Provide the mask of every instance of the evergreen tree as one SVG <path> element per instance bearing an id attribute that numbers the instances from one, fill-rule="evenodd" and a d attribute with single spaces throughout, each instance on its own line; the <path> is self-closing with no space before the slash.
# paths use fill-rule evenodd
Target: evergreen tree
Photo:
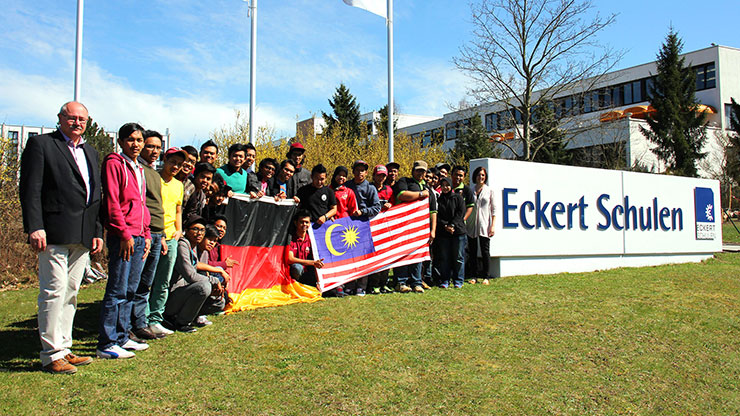
<path id="1" fill-rule="evenodd" d="M 327 125 L 325 132 L 326 137 L 332 136 L 335 130 L 341 132 L 340 137 L 344 137 L 349 143 L 353 144 L 359 140 L 362 136 L 362 124 L 360 118 L 360 114 L 359 105 L 356 101 L 356 99 L 342 82 L 328 102 L 333 110 L 333 116 L 322 111 L 322 116 Z"/>
<path id="2" fill-rule="evenodd" d="M 388 130 L 388 106 L 387 104 L 378 110 L 380 116 L 379 120 L 375 121 L 375 125 L 379 135 L 383 136 L 387 136 Z M 394 116 L 393 127 L 394 133 L 397 128 L 397 120 Z M 394 109 L 394 115 L 398 112 Z"/>
<path id="3" fill-rule="evenodd" d="M 734 132 L 728 135 L 728 143 L 725 156 L 727 164 L 726 168 L 727 174 L 735 183 L 740 183 L 740 104 L 737 103 L 734 98 L 731 98 L 731 106 L 730 121 L 731 127 Z"/>
<path id="4" fill-rule="evenodd" d="M 537 162 L 554 164 L 571 165 L 574 163 L 572 152 L 566 150 L 566 138 L 564 132 L 559 128 L 559 124 L 555 113 L 549 105 L 543 105 L 535 108 L 534 113 L 532 130 L 535 135 L 541 138 L 540 142 L 541 146 L 534 154 L 533 161 Z"/>
<path id="5" fill-rule="evenodd" d="M 102 127 L 98 126 L 96 122 L 94 122 L 92 118 L 89 118 L 86 129 L 82 136 L 85 141 L 93 146 L 97 151 L 99 155 L 99 164 L 102 165 L 103 158 L 109 154 L 115 151 L 115 149 L 113 141 L 114 139 L 106 133 Z"/>
<path id="6" fill-rule="evenodd" d="M 704 129 L 704 114 L 696 111 L 698 103 L 695 96 L 695 72 L 689 67 L 685 66 L 684 58 L 680 56 L 683 44 L 675 31 L 671 28 L 657 56 L 657 74 L 650 92 L 651 104 L 656 109 L 656 114 L 647 118 L 649 128 L 639 127 L 644 136 L 657 146 L 653 151 L 659 159 L 666 163 L 670 172 L 683 176 L 697 176 L 697 162 L 706 155 L 700 151 L 706 139 L 706 133 Z"/>
<path id="7" fill-rule="evenodd" d="M 457 138 L 455 145 L 451 153 L 453 163 L 467 165 L 468 160 L 479 158 L 494 158 L 500 156 L 500 151 L 495 150 L 478 113 L 475 113 L 470 119 L 469 124 L 463 128 L 462 132 Z"/>

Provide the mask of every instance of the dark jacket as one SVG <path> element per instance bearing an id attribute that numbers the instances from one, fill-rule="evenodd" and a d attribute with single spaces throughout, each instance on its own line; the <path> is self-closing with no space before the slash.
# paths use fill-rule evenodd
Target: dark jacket
<path id="1" fill-rule="evenodd" d="M 465 203 L 461 195 L 451 191 L 447 194 L 443 193 L 437 198 L 437 220 L 436 237 L 449 238 L 454 235 L 458 236 L 466 233 L 466 228 L 464 220 L 464 215 L 466 210 Z M 453 225 L 455 230 L 452 235 L 443 228 L 448 225 Z"/>
<path id="2" fill-rule="evenodd" d="M 81 244 L 91 250 L 93 238 L 102 238 L 102 228 L 99 218 L 101 199 L 101 187 L 98 152 L 89 144 L 84 144 L 83 149 L 87 162 L 90 180 L 90 199 L 87 198 L 85 182 L 60 130 L 49 134 L 39 135 L 29 138 L 21 158 L 19 193 L 23 219 L 24 231 L 29 234 L 40 229 L 45 229 L 47 244 Z"/>
<path id="3" fill-rule="evenodd" d="M 253 172 L 248 172 L 246 192 L 248 193 L 251 192 L 257 193 L 261 191 L 261 174 Z M 274 189 L 272 184 L 274 177 L 267 180 L 267 186 L 265 192 L 265 196 L 275 196 L 272 192 Z"/>

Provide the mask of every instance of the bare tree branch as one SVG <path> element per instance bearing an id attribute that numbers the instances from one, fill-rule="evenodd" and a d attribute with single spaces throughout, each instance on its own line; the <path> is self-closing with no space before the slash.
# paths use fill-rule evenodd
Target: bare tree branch
<path id="1" fill-rule="evenodd" d="M 459 56 L 452 59 L 456 66 L 475 82 L 469 93 L 480 103 L 504 102 L 512 117 L 503 124 L 515 127 L 514 132 L 519 143 L 515 146 L 503 140 L 504 146 L 521 159 L 531 160 L 546 143 L 547 131 L 534 133 L 532 129 L 534 109 L 542 105 L 550 105 L 557 96 L 565 92 L 586 92 L 600 82 L 606 71 L 611 70 L 622 54 L 601 45 L 596 37 L 598 33 L 615 21 L 615 14 L 604 17 L 596 13 L 589 18 L 593 8 L 592 0 L 481 0 L 472 6 L 473 40 L 461 47 Z M 513 115 L 517 110 L 521 115 L 521 121 L 514 120 Z"/>

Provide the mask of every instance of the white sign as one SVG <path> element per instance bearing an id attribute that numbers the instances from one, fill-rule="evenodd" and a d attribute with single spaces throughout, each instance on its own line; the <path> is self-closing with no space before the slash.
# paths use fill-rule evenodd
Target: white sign
<path id="1" fill-rule="evenodd" d="M 721 218 L 714 213 L 720 198 L 718 181 L 671 176 L 494 159 L 471 160 L 471 171 L 482 165 L 488 170 L 489 184 L 494 190 L 496 209 L 496 233 L 491 242 L 491 255 L 494 259 L 495 272 L 502 275 L 585 271 L 614 267 L 650 265 L 702 260 L 721 250 Z"/>

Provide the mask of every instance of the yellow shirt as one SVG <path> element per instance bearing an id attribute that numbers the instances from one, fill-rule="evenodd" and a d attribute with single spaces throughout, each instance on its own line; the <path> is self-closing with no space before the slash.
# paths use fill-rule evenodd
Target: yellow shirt
<path id="1" fill-rule="evenodd" d="M 177 207 L 182 206 L 183 196 L 183 186 L 182 182 L 174 178 L 167 182 L 161 179 L 161 192 L 164 211 L 164 227 L 166 238 L 169 241 L 177 230 L 175 225 L 177 213 Z"/>

